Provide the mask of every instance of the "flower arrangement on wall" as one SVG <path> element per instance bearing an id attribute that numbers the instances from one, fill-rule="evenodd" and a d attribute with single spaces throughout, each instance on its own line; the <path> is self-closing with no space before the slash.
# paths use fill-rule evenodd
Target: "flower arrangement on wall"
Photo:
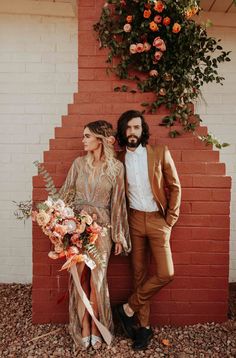
<path id="1" fill-rule="evenodd" d="M 224 51 L 217 40 L 207 35 L 206 26 L 200 25 L 193 20 L 193 16 L 198 14 L 201 10 L 199 6 L 200 0 L 107 0 L 102 9 L 100 20 L 94 27 L 100 41 L 101 47 L 109 48 L 107 61 L 111 70 L 124 80 L 130 80 L 131 86 L 124 85 L 114 89 L 117 91 L 152 92 L 156 95 L 153 103 L 142 103 L 146 110 L 154 114 L 162 104 L 170 110 L 170 114 L 163 119 L 162 124 L 171 127 L 177 120 L 181 123 L 184 131 L 194 131 L 200 120 L 198 115 L 193 116 L 191 103 L 199 97 L 201 86 L 205 83 L 214 82 L 222 84 L 224 78 L 219 75 L 217 70 L 220 62 L 230 61 L 229 52 Z M 219 147 L 223 146 L 217 140 L 209 135 L 202 139 Z M 176 131 L 170 131 L 170 135 L 173 137 L 181 133 Z M 132 87 L 136 82 L 136 88 Z"/>

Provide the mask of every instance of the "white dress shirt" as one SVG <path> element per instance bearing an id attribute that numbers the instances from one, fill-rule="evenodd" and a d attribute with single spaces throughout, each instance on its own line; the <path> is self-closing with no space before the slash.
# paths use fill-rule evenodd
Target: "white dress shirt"
<path id="1" fill-rule="evenodd" d="M 126 173 L 127 177 L 128 185 L 128 190 L 129 204 L 131 208 L 141 211 L 150 212 L 157 211 L 159 210 L 151 189 L 148 172 L 147 151 L 145 147 L 140 144 L 134 151 L 130 151 L 127 147 L 125 158 Z"/>

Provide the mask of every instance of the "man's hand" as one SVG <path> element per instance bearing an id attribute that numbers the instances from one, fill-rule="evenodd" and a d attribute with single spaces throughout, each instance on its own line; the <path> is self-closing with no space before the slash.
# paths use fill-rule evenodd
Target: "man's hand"
<path id="1" fill-rule="evenodd" d="M 115 243 L 115 247 L 114 252 L 115 255 L 119 255 L 123 250 L 123 248 L 122 244 L 118 242 L 119 243 Z"/>

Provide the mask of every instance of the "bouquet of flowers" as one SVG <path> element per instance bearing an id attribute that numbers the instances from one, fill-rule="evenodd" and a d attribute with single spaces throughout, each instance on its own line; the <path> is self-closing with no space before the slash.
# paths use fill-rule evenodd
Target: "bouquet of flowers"
<path id="1" fill-rule="evenodd" d="M 85 262 L 92 270 L 96 265 L 95 261 L 101 261 L 95 246 L 95 243 L 98 237 L 98 234 L 102 234 L 102 227 L 99 226 L 87 212 L 82 211 L 76 216 L 73 209 L 65 204 L 63 200 L 60 199 L 54 200 L 49 196 L 45 202 L 38 204 L 38 211 L 32 211 L 32 218 L 41 228 L 44 234 L 49 237 L 50 241 L 54 246 L 54 250 L 49 252 L 48 256 L 53 259 L 65 257 L 66 261 L 60 270 L 69 269 L 74 263 Z"/>
<path id="2" fill-rule="evenodd" d="M 97 264 L 102 265 L 103 261 L 100 253 L 95 245 L 98 235 L 104 235 L 106 228 L 99 226 L 89 214 L 83 210 L 78 215 L 73 211 L 73 205 L 60 199 L 56 189 L 52 178 L 41 164 L 35 162 L 34 164 L 38 167 L 39 173 L 42 174 L 46 183 L 46 189 L 50 195 L 46 201 L 37 204 L 37 210 L 32 210 L 32 201 L 30 200 L 24 202 L 16 203 L 18 208 L 14 215 L 20 220 L 30 218 L 40 226 L 44 234 L 48 236 L 53 246 L 53 250 L 47 254 L 52 259 L 56 259 L 65 257 L 66 261 L 60 270 L 70 269 L 72 265 L 80 262 L 84 262 L 91 269 L 95 268 Z"/>

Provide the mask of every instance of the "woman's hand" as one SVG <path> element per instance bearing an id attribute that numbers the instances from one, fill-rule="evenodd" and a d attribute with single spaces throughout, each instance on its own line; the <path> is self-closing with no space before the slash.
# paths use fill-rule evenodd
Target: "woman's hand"
<path id="1" fill-rule="evenodd" d="M 115 255 L 119 255 L 123 250 L 123 247 L 121 243 L 117 242 L 116 244 L 115 242 L 115 246 L 114 253 Z"/>

